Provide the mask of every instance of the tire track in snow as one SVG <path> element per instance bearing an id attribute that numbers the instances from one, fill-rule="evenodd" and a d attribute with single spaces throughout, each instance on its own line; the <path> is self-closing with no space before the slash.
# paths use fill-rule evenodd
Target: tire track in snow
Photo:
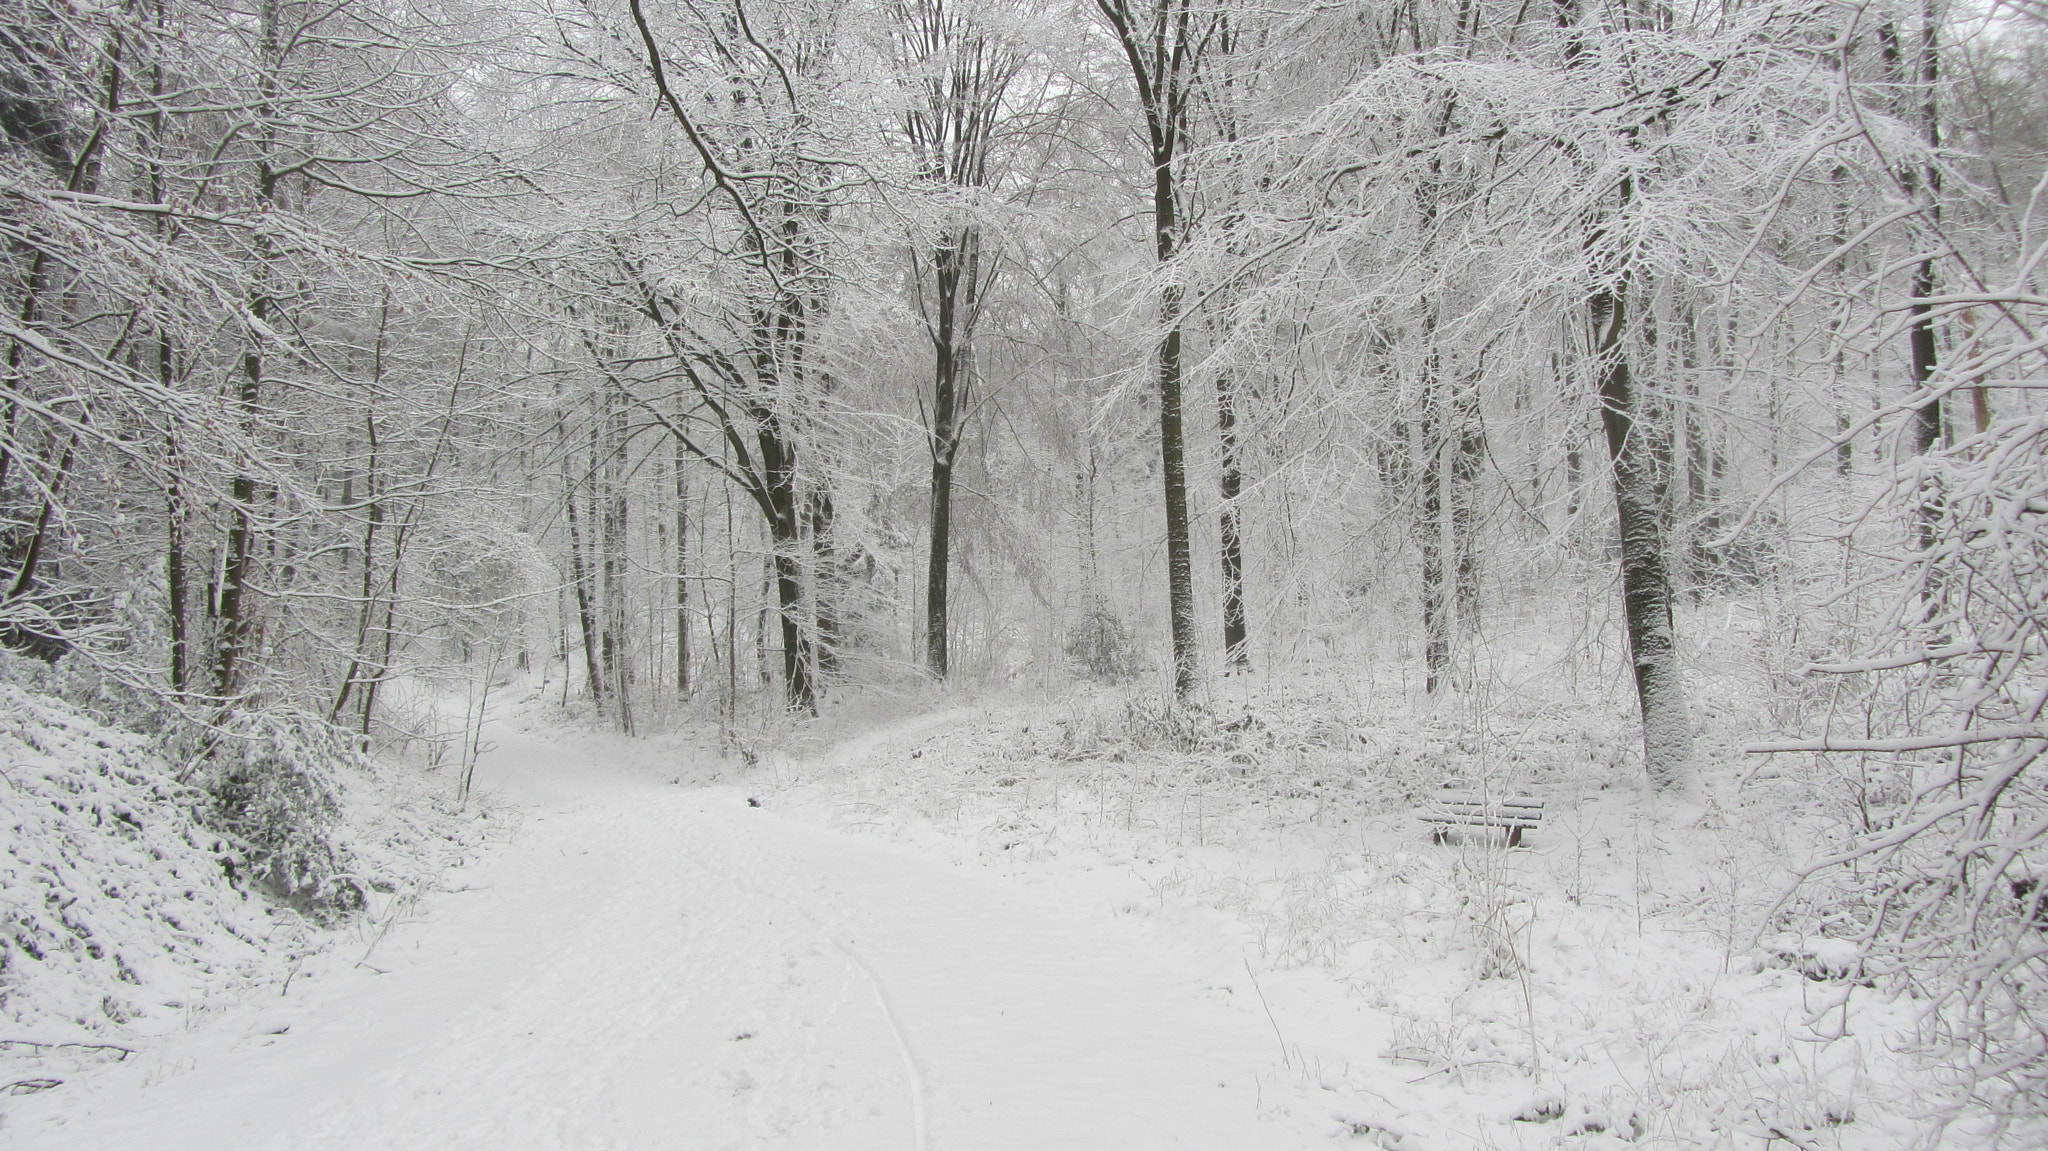
<path id="1" fill-rule="evenodd" d="M 923 1074 L 899 1016 L 891 1004 L 882 980 L 866 960 L 848 944 L 835 939 L 834 944 L 864 976 L 891 1029 L 908 1079 L 912 1106 L 916 1151 L 927 1151 L 929 1138 L 925 1099 L 926 1093 Z"/>

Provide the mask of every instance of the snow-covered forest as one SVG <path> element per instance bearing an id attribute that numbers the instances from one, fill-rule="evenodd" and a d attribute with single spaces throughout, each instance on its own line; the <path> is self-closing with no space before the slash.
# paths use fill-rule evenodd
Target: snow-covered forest
<path id="1" fill-rule="evenodd" d="M 2048 1138 L 2048 316 L 2048 7 L 2039 0 L 1358 0 L 0 0 L 0 1139 L 52 1147 L 1913 1147 L 2041 1147 Z"/>

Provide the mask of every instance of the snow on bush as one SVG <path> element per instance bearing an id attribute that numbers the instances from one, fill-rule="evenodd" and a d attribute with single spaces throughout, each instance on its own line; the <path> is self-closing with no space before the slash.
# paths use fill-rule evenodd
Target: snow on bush
<path id="1" fill-rule="evenodd" d="M 232 841 L 202 822 L 212 799 L 202 789 L 181 783 L 144 737 L 110 729 L 53 700 L 0 683 L 0 824 L 8 841 L 0 859 L 0 1015 L 13 1031 L 54 1042 L 174 1013 L 214 987 L 260 972 L 274 925 L 263 904 L 231 885 L 228 870 L 242 855 Z"/>
<path id="2" fill-rule="evenodd" d="M 231 835 L 242 852 L 227 861 L 231 879 L 259 885 L 266 893 L 302 911 L 322 918 L 363 907 L 366 881 L 357 874 L 342 838 L 342 787 L 336 770 L 359 760 L 346 735 L 315 718 L 295 713 L 253 712 L 239 717 L 215 747 L 205 785 L 212 807 L 204 814 L 208 824 Z"/>

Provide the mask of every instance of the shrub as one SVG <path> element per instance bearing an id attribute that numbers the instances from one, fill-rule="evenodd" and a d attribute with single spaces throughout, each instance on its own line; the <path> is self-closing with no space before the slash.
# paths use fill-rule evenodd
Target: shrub
<path id="1" fill-rule="evenodd" d="M 204 786 L 211 802 L 205 814 L 208 824 L 234 840 L 239 850 L 230 867 L 237 882 L 251 884 L 302 911 L 322 917 L 361 908 L 365 895 L 338 837 L 341 819 L 339 771 L 356 763 L 358 756 L 348 735 L 315 717 L 291 712 L 251 712 L 237 718 L 229 730 L 215 735 L 215 748 Z"/>
<path id="2" fill-rule="evenodd" d="M 1118 683 L 1130 680 L 1141 670 L 1138 654 L 1130 631 L 1121 619 L 1106 608 L 1098 605 L 1085 613 L 1068 630 L 1064 650 L 1082 676 L 1099 682 Z"/>

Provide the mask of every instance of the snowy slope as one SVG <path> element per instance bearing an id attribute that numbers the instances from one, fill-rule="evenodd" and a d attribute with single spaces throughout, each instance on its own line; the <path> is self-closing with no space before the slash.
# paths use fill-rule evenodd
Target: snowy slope
<path id="1" fill-rule="evenodd" d="M 272 972 L 268 943 L 292 924 L 269 917 L 263 904 L 232 887 L 223 864 L 236 858 L 230 846 L 199 819 L 208 796 L 180 781 L 142 737 L 106 726 L 55 700 L 0 682 L 0 1024 L 0 1083 L 47 1079 L 13 1065 L 38 1051 L 119 1053 L 131 1036 L 176 1028 L 188 1006 Z"/>
<path id="2" fill-rule="evenodd" d="M 529 818 L 503 852 L 425 903 L 417 920 L 312 961 L 283 995 L 246 1006 L 67 1089 L 6 1101 L 6 1139 L 21 1148 L 875 1148 L 1294 1148 L 1351 1134 L 1281 1062 L 1270 1019 L 1235 989 L 1224 949 L 1184 951 L 1119 918 L 1093 891 L 1003 879 L 901 846 L 853 838 L 752 806 L 740 790 L 669 784 L 660 771 L 504 731 L 478 777 Z"/>

